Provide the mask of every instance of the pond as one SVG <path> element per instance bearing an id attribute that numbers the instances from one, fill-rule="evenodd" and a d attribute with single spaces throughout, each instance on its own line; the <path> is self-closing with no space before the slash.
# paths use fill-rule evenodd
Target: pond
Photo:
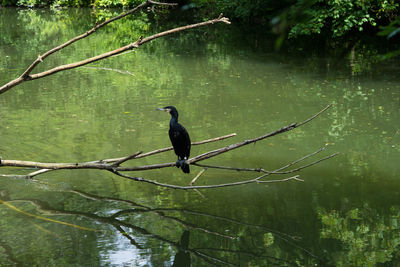
<path id="1" fill-rule="evenodd" d="M 190 133 L 193 142 L 233 133 L 237 136 L 225 140 L 192 147 L 191 156 L 260 136 L 296 122 L 302 122 L 331 103 L 331 108 L 311 122 L 293 130 L 243 147 L 204 161 L 204 164 L 242 168 L 262 168 L 273 171 L 327 146 L 325 150 L 288 169 L 294 169 L 337 152 L 337 156 L 294 173 L 270 175 L 267 179 L 282 179 L 298 175 L 303 182 L 295 180 L 269 184 L 255 183 L 234 187 L 198 190 L 175 190 L 134 181 L 100 170 L 62 170 L 45 173 L 32 179 L 0 178 L 0 266 L 312 266 L 372 266 L 383 263 L 392 266 L 400 263 L 400 228 L 399 164 L 400 156 L 400 81 L 398 60 L 377 62 L 380 51 L 358 44 L 350 56 L 340 59 L 322 55 L 318 51 L 285 53 L 273 51 L 273 38 L 258 31 L 250 32 L 235 24 L 210 26 L 156 40 L 133 51 L 79 68 L 21 84 L 0 96 L 1 158 L 43 162 L 82 162 L 127 156 L 139 150 L 145 152 L 170 146 L 168 131 L 170 115 L 155 109 L 173 104 L 178 108 L 180 121 Z M 90 29 L 96 20 L 89 9 L 47 10 L 22 10 L 3 8 L 0 12 L 0 84 L 5 83 L 19 76 L 39 54 Z M 37 72 L 109 51 L 156 31 L 168 29 L 168 24 L 152 23 L 149 30 L 146 15 L 138 15 L 137 19 L 126 19 L 113 23 L 92 35 L 49 57 L 39 67 Z M 127 173 L 131 175 L 170 184 L 187 185 L 204 168 L 191 165 L 191 174 L 186 174 L 174 167 Z M 259 173 L 207 168 L 194 185 L 236 182 L 257 177 Z M 128 161 L 122 166 L 138 166 L 176 161 L 173 150 L 148 157 Z M 1 167 L 1 174 L 25 174 L 35 170 Z M 178 21 L 172 25 L 183 25 Z"/>

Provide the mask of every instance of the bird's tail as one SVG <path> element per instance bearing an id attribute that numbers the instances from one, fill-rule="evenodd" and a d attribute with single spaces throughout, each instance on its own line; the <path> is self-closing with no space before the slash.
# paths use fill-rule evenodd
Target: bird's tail
<path id="1" fill-rule="evenodd" d="M 182 162 L 181 168 L 184 173 L 190 173 L 189 163 L 188 165 L 185 160 L 184 162 Z"/>

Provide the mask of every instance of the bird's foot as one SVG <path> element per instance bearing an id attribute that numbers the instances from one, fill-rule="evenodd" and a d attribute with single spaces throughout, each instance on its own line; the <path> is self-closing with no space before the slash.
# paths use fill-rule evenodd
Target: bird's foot
<path id="1" fill-rule="evenodd" d="M 185 165 L 186 159 L 180 160 L 178 159 L 176 162 L 176 166 L 177 168 L 181 168 Z"/>
<path id="2" fill-rule="evenodd" d="M 177 160 L 176 163 L 176 167 L 179 168 L 182 166 L 182 161 L 181 160 Z"/>

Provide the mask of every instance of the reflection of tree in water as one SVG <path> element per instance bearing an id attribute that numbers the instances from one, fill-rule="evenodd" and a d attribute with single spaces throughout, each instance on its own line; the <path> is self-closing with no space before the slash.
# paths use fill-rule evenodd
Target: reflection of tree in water
<path id="1" fill-rule="evenodd" d="M 141 255 L 151 255 L 151 261 L 161 262 L 157 258 L 160 247 L 162 253 L 166 253 L 174 266 L 197 266 L 220 265 L 237 266 L 245 264 L 264 264 L 282 266 L 297 266 L 296 262 L 313 263 L 318 262 L 318 258 L 306 249 L 297 244 L 299 238 L 258 225 L 254 225 L 232 219 L 205 213 L 173 208 L 153 208 L 126 200 L 98 196 L 75 190 L 69 192 L 79 195 L 81 201 L 85 199 L 111 203 L 114 207 L 112 212 L 102 214 L 53 208 L 46 202 L 35 199 L 4 199 L 4 201 L 30 203 L 42 214 L 48 215 L 73 215 L 89 219 L 107 228 L 110 226 L 127 239 L 134 248 L 140 251 Z M 8 261 L 19 265 L 17 254 L 3 241 L 0 245 L 0 250 L 6 250 Z M 109 231 L 98 230 L 105 236 L 109 247 L 110 240 Z M 115 204 L 122 206 L 127 205 L 131 207 L 115 211 Z"/>
<path id="2" fill-rule="evenodd" d="M 317 210 L 322 223 L 322 227 L 320 234 L 322 238 L 327 239 L 340 241 L 343 247 L 338 251 L 337 243 L 334 241 L 329 254 L 329 262 L 331 262 L 336 266 L 375 266 L 380 263 L 394 263 L 389 266 L 398 266 L 394 264 L 400 262 L 400 255 L 399 251 L 400 243 L 400 208 L 393 206 L 388 214 L 382 214 L 382 212 L 364 205 L 364 207 L 352 209 L 345 213 L 334 210 L 328 211 L 321 209 Z"/>

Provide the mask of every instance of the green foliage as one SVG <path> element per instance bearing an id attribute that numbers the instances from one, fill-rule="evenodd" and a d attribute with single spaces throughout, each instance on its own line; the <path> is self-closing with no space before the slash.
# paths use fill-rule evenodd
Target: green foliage
<path id="1" fill-rule="evenodd" d="M 274 241 L 274 237 L 272 233 L 265 233 L 263 237 L 264 242 L 264 246 L 267 248 L 271 246 L 272 244 L 273 246 Z"/>
<path id="2" fill-rule="evenodd" d="M 95 7 L 119 7 L 134 6 L 138 5 L 144 1 L 138 0 L 94 0 L 93 5 Z"/>
<path id="3" fill-rule="evenodd" d="M 58 6 L 73 7 L 89 6 L 92 4 L 90 0 L 56 0 L 51 4 L 56 7 Z"/>
<path id="4" fill-rule="evenodd" d="M 322 228 L 320 234 L 322 238 L 339 240 L 345 246 L 345 250 L 338 253 L 334 258 L 335 266 L 374 266 L 379 263 L 383 263 L 391 261 L 395 257 L 400 246 L 400 209 L 397 207 L 392 207 L 390 216 L 381 216 L 377 210 L 370 209 L 367 205 L 361 209 L 357 208 L 350 210 L 344 214 L 334 210 L 327 212 L 323 210 L 317 211 L 322 223 Z"/>
<path id="5" fill-rule="evenodd" d="M 27 7 L 31 8 L 34 7 L 38 7 L 49 6 L 52 2 L 52 0 L 1 0 L 0 3 L 1 6 L 16 6 Z"/>
<path id="6" fill-rule="evenodd" d="M 294 1 L 283 0 L 285 1 L 261 0 L 244 0 L 240 1 L 220 0 L 194 0 L 193 2 L 198 9 L 198 11 L 203 13 L 205 16 L 212 17 L 217 16 L 221 13 L 229 17 L 234 20 L 239 20 L 249 22 L 255 21 L 262 22 L 267 22 L 281 10 L 285 7 L 291 4 Z"/>
<path id="7" fill-rule="evenodd" d="M 386 36 L 389 38 L 391 38 L 397 35 L 398 34 L 400 34 L 400 16 L 395 20 L 393 21 L 388 25 L 380 28 L 382 29 L 381 32 L 378 33 L 378 35 L 382 36 Z"/>
<path id="8" fill-rule="evenodd" d="M 381 36 L 386 36 L 389 41 L 391 41 L 400 35 L 400 16 L 397 17 L 397 18 L 388 25 L 383 27 L 381 27 L 381 31 L 377 34 Z M 391 51 L 385 54 L 383 58 L 385 59 L 389 59 L 400 55 L 400 49 L 396 49 L 398 50 Z"/>
<path id="9" fill-rule="evenodd" d="M 17 4 L 18 6 L 31 7 L 38 7 L 47 6 L 51 4 L 51 1 L 49 0 L 18 0 Z"/>
<path id="10" fill-rule="evenodd" d="M 143 2 L 142 0 L 1 0 L 0 2 L 2 6 L 13 6 L 30 7 L 28 8 L 37 7 L 51 6 L 56 7 L 99 7 L 103 8 L 118 7 L 126 7 L 135 6 Z"/>
<path id="11" fill-rule="evenodd" d="M 304 35 L 322 35 L 331 36 L 335 38 L 344 36 L 354 31 L 363 32 L 367 28 L 373 27 L 384 24 L 386 25 L 398 15 L 400 8 L 399 2 L 395 0 L 373 0 L 369 1 L 359 0 L 334 0 L 330 1 L 324 0 L 286 0 L 282 1 L 264 0 L 246 0 L 240 1 L 218 0 L 193 0 L 188 5 L 183 5 L 182 10 L 195 9 L 195 17 L 199 17 L 204 20 L 213 18 L 221 13 L 233 20 L 256 23 L 266 24 L 280 16 L 279 30 L 282 34 L 279 40 L 282 43 L 285 38 L 287 32 L 289 38 L 295 38 Z M 85 7 L 89 6 L 97 8 L 124 7 L 128 7 L 135 6 L 143 2 L 142 0 L 0 0 L 3 6 L 12 5 L 27 7 L 53 6 L 80 7 Z M 388 31 L 397 25 L 392 24 L 384 31 Z"/>
<path id="12" fill-rule="evenodd" d="M 371 1 L 353 0 L 335 0 L 333 1 L 319 0 L 307 9 L 302 12 L 309 17 L 306 21 L 295 23 L 289 32 L 289 37 L 292 38 L 302 35 L 307 35 L 320 34 L 326 32 L 333 37 L 340 37 L 352 31 L 363 31 L 366 27 L 377 26 L 378 21 L 383 20 L 391 20 L 399 11 L 399 3 L 394 0 L 375 0 Z M 292 13 L 298 11 L 294 6 Z"/>
<path id="13" fill-rule="evenodd" d="M 16 6 L 17 1 L 15 0 L 1 0 L 0 5 L 3 6 Z"/>

